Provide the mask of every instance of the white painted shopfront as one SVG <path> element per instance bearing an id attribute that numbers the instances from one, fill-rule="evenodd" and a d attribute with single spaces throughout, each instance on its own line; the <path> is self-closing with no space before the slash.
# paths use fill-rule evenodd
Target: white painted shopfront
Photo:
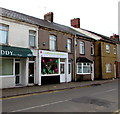
<path id="1" fill-rule="evenodd" d="M 60 52 L 55 52 L 49 51 L 39 50 L 39 70 L 38 85 L 41 85 L 41 80 L 42 82 L 41 78 L 47 76 L 51 76 L 55 77 L 56 76 L 60 76 L 60 83 L 65 82 L 69 82 L 71 81 L 71 77 L 68 77 L 72 75 L 68 75 L 68 53 Z"/>

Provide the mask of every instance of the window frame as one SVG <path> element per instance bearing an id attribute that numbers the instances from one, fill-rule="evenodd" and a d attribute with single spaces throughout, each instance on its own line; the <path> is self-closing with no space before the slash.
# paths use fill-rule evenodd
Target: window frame
<path id="1" fill-rule="evenodd" d="M 29 47 L 35 48 L 36 46 L 36 31 L 34 30 L 29 30 L 29 43 Z M 30 38 L 31 35 L 33 39 L 34 37 L 34 43 L 33 41 L 34 45 L 35 46 L 30 45 L 31 43 L 30 44 L 31 39 L 30 41 L 31 36 Z M 30 33 L 30 32 L 34 32 L 34 34 Z"/>
<path id="2" fill-rule="evenodd" d="M 0 31 L 6 32 L 6 36 L 5 43 L 0 42 L 0 44 L 5 44 L 3 45 L 8 44 L 8 39 L 9 29 L 9 25 L 4 24 L 0 23 Z M 6 27 L 6 28 L 5 29 L 5 27 Z"/>
<path id="3" fill-rule="evenodd" d="M 79 50 L 80 54 L 83 54 L 81 55 L 85 54 L 85 42 L 81 41 L 80 40 L 80 45 Z"/>
<path id="4" fill-rule="evenodd" d="M 113 51 L 114 55 L 117 54 L 117 49 L 115 45 L 113 48 Z"/>
<path id="5" fill-rule="evenodd" d="M 53 34 L 49 35 L 49 50 L 54 51 L 56 51 L 56 42 L 57 38 L 56 35 L 51 35 Z M 54 42 L 54 50 L 53 48 L 52 50 L 53 47 L 51 47 L 51 41 Z"/>
<path id="6" fill-rule="evenodd" d="M 111 73 L 112 71 L 112 64 L 110 63 L 108 64 L 106 64 L 106 73 Z"/>
<path id="7" fill-rule="evenodd" d="M 94 53 L 94 44 L 91 44 L 91 55 L 94 55 L 95 51 Z"/>
<path id="8" fill-rule="evenodd" d="M 79 62 L 77 63 L 77 74 L 92 74 L 91 73 L 91 63 L 87 63 Z M 85 73 L 84 70 L 85 66 L 88 68 L 89 68 L 89 72 Z M 81 64 L 81 71 L 83 72 L 80 72 L 82 73 L 78 72 L 79 71 L 78 68 L 78 64 Z M 84 65 L 84 64 L 85 64 L 86 65 Z"/>
<path id="9" fill-rule="evenodd" d="M 106 53 L 110 53 L 110 45 L 108 44 L 106 44 Z M 108 47 L 107 48 L 107 46 L 108 46 Z"/>
<path id="10" fill-rule="evenodd" d="M 67 50 L 70 54 L 72 51 L 72 40 L 71 39 L 67 39 Z"/>

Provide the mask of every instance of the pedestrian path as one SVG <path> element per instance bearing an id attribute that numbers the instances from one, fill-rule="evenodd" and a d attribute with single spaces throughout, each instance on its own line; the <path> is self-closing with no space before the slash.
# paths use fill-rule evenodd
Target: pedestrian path
<path id="1" fill-rule="evenodd" d="M 32 86 L 22 87 L 12 88 L 0 90 L 2 91 L 2 95 L 0 97 L 4 98 L 9 97 L 21 95 L 25 95 L 35 93 L 39 93 L 53 91 L 59 90 L 70 89 L 80 87 L 85 87 L 93 85 L 98 85 L 106 83 L 109 83 L 114 81 L 118 81 L 118 79 L 114 79 L 116 80 L 103 80 L 89 81 L 73 82 L 66 83 L 56 84 L 47 85 L 37 86 Z"/>

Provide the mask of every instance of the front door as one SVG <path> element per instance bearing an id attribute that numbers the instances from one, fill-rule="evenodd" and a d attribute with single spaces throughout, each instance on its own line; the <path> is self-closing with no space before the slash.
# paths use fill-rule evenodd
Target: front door
<path id="1" fill-rule="evenodd" d="M 20 70 L 20 62 L 15 62 L 15 84 L 17 85 L 21 83 Z"/>
<path id="2" fill-rule="evenodd" d="M 66 63 L 62 62 L 60 64 L 60 82 L 65 82 L 65 64 Z"/>
<path id="3" fill-rule="evenodd" d="M 114 64 L 114 78 L 116 78 L 116 64 Z"/>
<path id="4" fill-rule="evenodd" d="M 29 78 L 28 76 L 29 79 L 28 80 L 29 84 L 34 84 L 34 63 L 29 63 Z"/>
<path id="5" fill-rule="evenodd" d="M 68 63 L 68 82 L 71 82 L 71 63 Z"/>

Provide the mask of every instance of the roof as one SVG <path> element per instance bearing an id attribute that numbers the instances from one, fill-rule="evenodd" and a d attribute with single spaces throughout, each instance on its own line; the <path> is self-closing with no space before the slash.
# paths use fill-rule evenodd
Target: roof
<path id="1" fill-rule="evenodd" d="M 102 38 L 99 40 L 104 41 L 111 43 L 116 43 L 114 44 L 119 43 L 119 42 L 114 39 L 104 35 L 97 33 L 95 33 L 95 32 L 83 29 L 81 29 L 87 31 L 100 37 Z"/>
<path id="2" fill-rule="evenodd" d="M 33 24 L 35 25 L 44 27 L 52 29 L 63 32 L 69 33 L 74 35 L 78 34 L 77 35 L 87 38 L 88 36 L 85 35 L 79 32 L 78 32 L 75 30 L 67 26 L 59 24 L 53 22 L 49 22 L 45 20 L 44 20 L 31 16 L 25 14 L 10 10 L 3 8 L 0 7 L 0 12 L 1 10 L 0 15 L 0 16 L 9 18 L 17 20 L 28 23 Z"/>
<path id="3" fill-rule="evenodd" d="M 75 60 L 78 62 L 85 62 L 92 63 L 94 62 L 85 57 L 79 57 Z"/>
<path id="4" fill-rule="evenodd" d="M 90 38 L 95 39 L 93 40 L 98 40 L 103 39 L 99 36 L 94 34 L 80 28 L 78 28 L 70 27 L 77 31 L 83 34 L 84 34 Z"/>

